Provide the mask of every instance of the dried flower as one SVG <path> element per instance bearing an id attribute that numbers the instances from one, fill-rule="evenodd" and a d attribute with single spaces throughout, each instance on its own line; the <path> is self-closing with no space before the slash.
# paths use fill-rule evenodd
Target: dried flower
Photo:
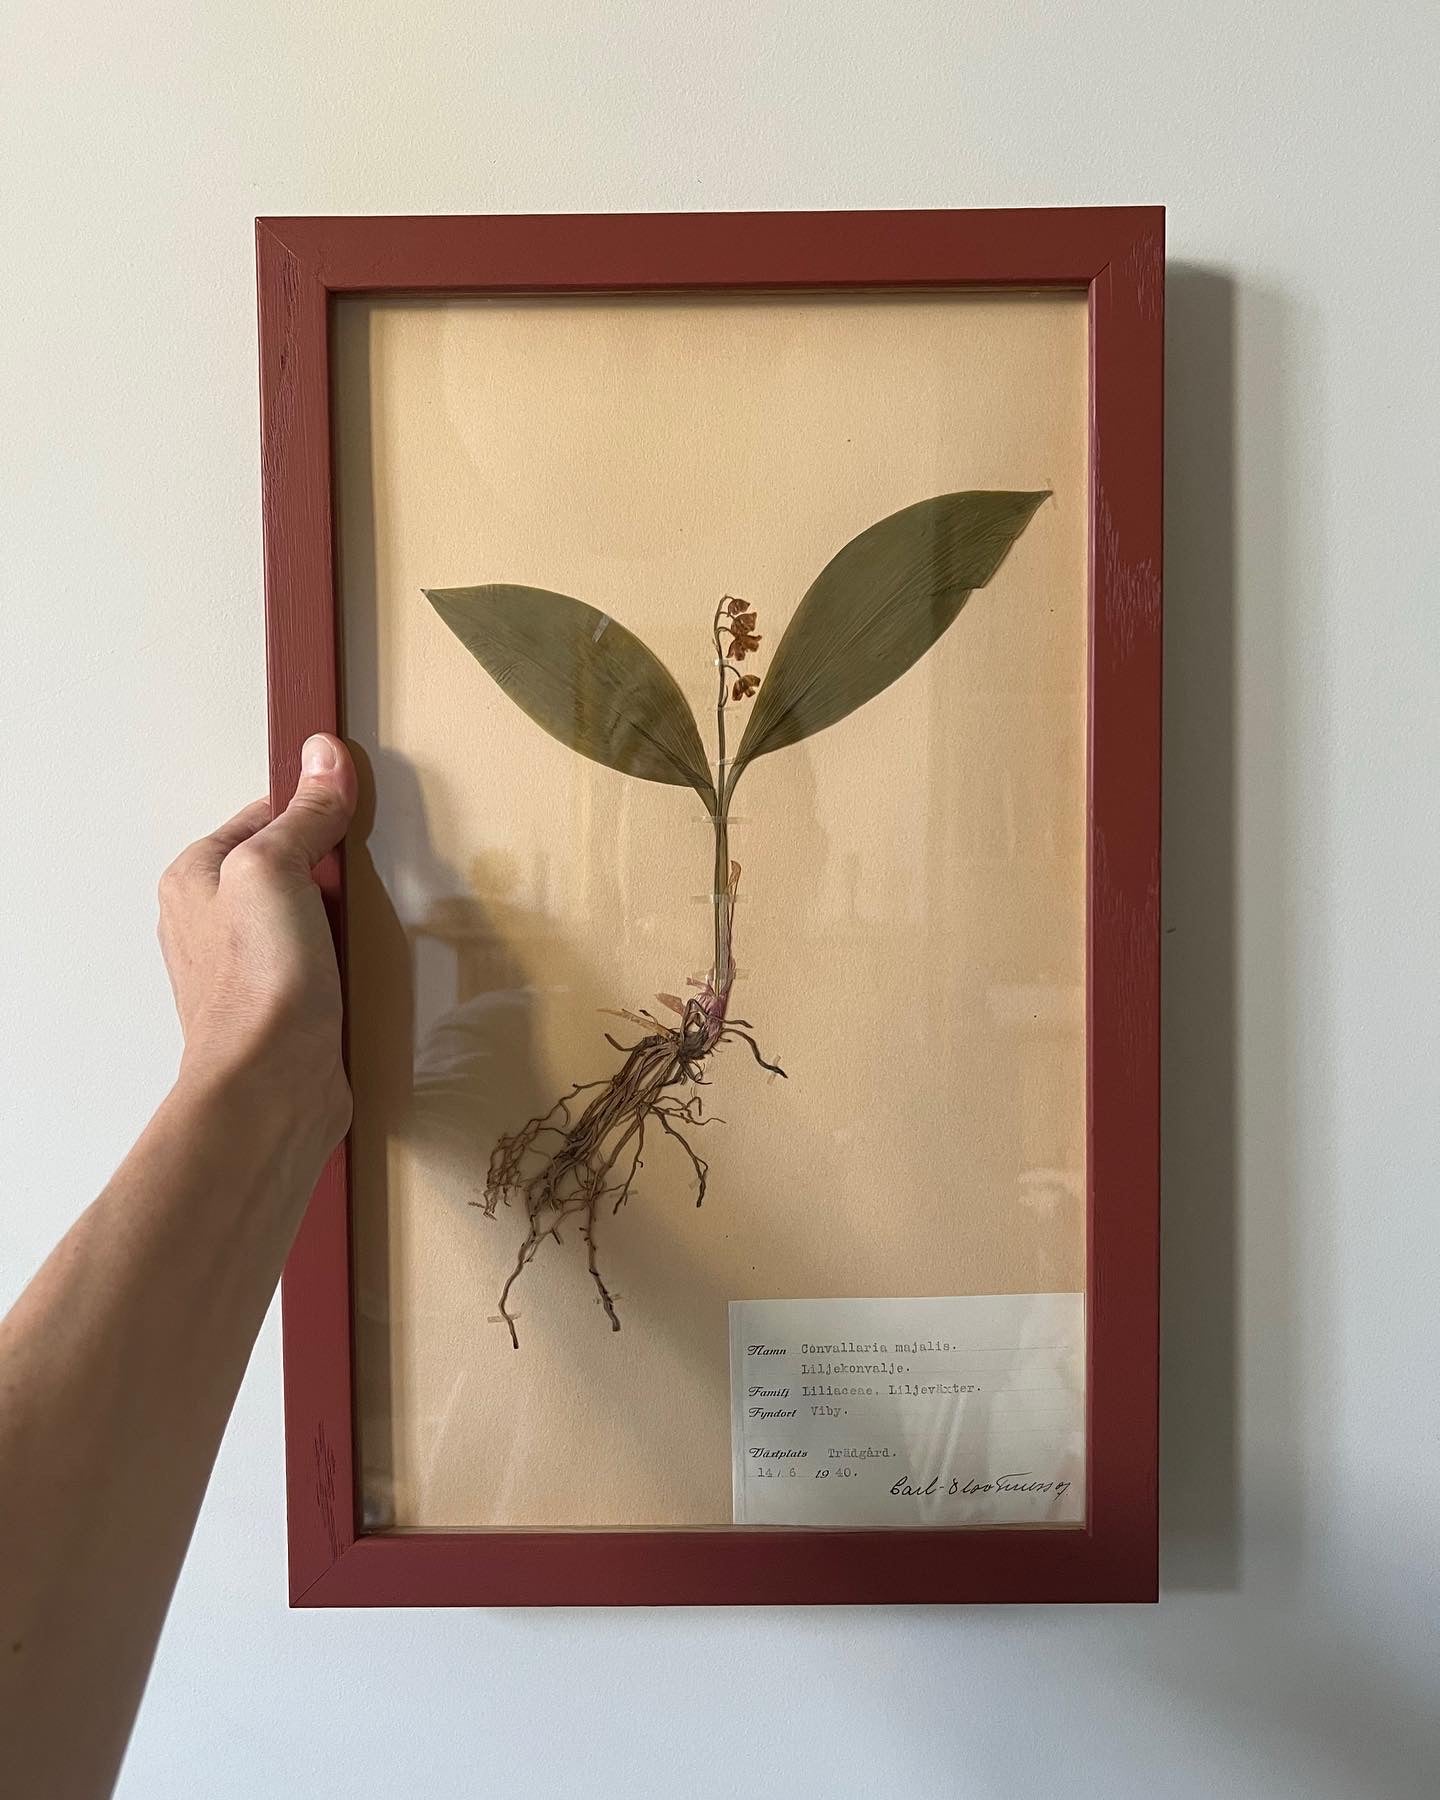
<path id="1" fill-rule="evenodd" d="M 752 673 L 747 673 L 739 678 L 735 683 L 732 689 L 732 699 L 738 702 L 750 698 L 757 691 L 760 681 L 760 676 Z"/>
<path id="2" fill-rule="evenodd" d="M 735 661 L 741 661 L 747 653 L 758 649 L 761 641 L 759 636 L 741 630 L 737 627 L 733 633 L 732 637 L 730 654 Z"/>
<path id="3" fill-rule="evenodd" d="M 726 608 L 731 617 L 738 617 L 746 612 L 749 608 L 749 603 L 740 597 L 728 597 Z"/>

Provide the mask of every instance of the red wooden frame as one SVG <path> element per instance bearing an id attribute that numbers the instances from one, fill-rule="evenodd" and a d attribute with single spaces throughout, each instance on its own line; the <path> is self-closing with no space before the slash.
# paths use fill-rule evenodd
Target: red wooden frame
<path id="1" fill-rule="evenodd" d="M 272 798 L 282 803 L 294 788 L 302 739 L 316 729 L 340 729 L 329 377 L 330 296 L 363 291 L 394 293 L 993 287 L 1088 289 L 1090 324 L 1090 646 L 1088 928 L 1088 1506 L 1084 1529 L 488 1531 L 362 1533 L 359 1522 L 352 1398 L 352 1310 L 346 1148 L 336 1152 L 317 1187 L 284 1273 L 283 1316 L 291 1602 L 297 1605 L 465 1605 L 1152 1600 L 1157 1592 L 1159 886 L 1164 213 L 1160 208 L 747 214 L 263 219 L 256 221 Z M 343 957 L 343 861 L 332 856 L 318 873 Z"/>

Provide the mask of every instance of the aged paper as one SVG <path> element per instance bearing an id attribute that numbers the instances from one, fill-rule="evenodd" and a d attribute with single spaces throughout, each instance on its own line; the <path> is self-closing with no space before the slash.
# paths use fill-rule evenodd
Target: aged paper
<path id="1" fill-rule="evenodd" d="M 1072 1291 L 1084 1285 L 1084 858 L 1087 330 L 1083 294 L 340 301 L 334 383 L 346 729 L 363 762 L 367 795 L 347 852 L 357 1410 L 367 1520 L 414 1527 L 723 1524 L 732 1516 L 727 1303 L 759 1297 Z M 629 627 L 664 660 L 703 721 L 713 673 L 707 625 L 720 594 L 739 593 L 758 607 L 765 659 L 812 578 L 851 536 L 916 499 L 968 486 L 1053 490 L 996 578 L 922 661 L 857 715 L 749 771 L 730 828 L 744 873 L 736 919 L 737 1005 L 789 1079 L 768 1078 L 737 1044 L 713 1058 L 702 1149 L 712 1168 L 704 1206 L 678 1145 L 649 1143 L 634 1195 L 599 1240 L 624 1329 L 608 1331 L 577 1239 L 546 1244 L 515 1290 L 519 1351 L 495 1315 L 524 1221 L 478 1211 L 492 1145 L 575 1084 L 612 1073 L 608 1009 L 651 1006 L 709 963 L 710 824 L 693 793 L 628 778 L 575 756 L 514 707 L 433 612 L 420 590 L 507 580 L 577 596 Z"/>
<path id="2" fill-rule="evenodd" d="M 738 1524 L 845 1526 L 959 1526 L 1078 1523 L 1084 1519 L 1084 1377 L 1083 1295 L 1054 1293 L 929 1298 L 748 1301 L 730 1307 L 734 1521 Z"/>

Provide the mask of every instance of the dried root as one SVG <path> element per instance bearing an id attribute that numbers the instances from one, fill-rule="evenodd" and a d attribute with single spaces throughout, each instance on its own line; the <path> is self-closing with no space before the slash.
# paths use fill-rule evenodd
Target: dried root
<path id="1" fill-rule="evenodd" d="M 528 1228 L 498 1302 L 514 1348 L 520 1345 L 510 1302 L 515 1283 L 548 1237 L 562 1243 L 561 1226 L 574 1219 L 586 1248 L 587 1265 L 612 1331 L 621 1330 L 619 1315 L 597 1262 L 596 1225 L 607 1206 L 612 1217 L 627 1202 L 643 1163 L 647 1125 L 656 1125 L 688 1155 L 697 1183 L 696 1206 L 704 1201 L 709 1167 L 686 1134 L 720 1120 L 703 1112 L 704 1067 L 710 1054 L 730 1037 L 746 1042 L 760 1066 L 783 1077 L 785 1071 L 763 1057 L 744 1020 L 726 1021 L 723 1000 L 710 987 L 685 1005 L 682 1025 L 673 1030 L 648 1015 L 622 1015 L 654 1028 L 633 1045 L 623 1045 L 607 1033 L 607 1041 L 626 1056 L 622 1067 L 608 1080 L 576 1085 L 547 1111 L 497 1143 L 490 1160 L 482 1206 L 492 1218 L 501 1203 L 523 1206 Z M 593 1096 L 576 1112 L 580 1096 L 589 1093 Z"/>

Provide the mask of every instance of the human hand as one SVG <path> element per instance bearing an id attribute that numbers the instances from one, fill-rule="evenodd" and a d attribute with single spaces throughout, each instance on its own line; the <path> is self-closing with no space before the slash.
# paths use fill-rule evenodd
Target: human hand
<path id="1" fill-rule="evenodd" d="M 177 857 L 161 878 L 159 936 L 184 1035 L 181 1078 L 239 1082 L 257 1090 L 260 1102 L 281 1107 L 320 1134 L 326 1153 L 348 1130 L 352 1103 L 341 1057 L 341 993 L 332 939 L 312 867 L 341 840 L 355 810 L 357 777 L 349 753 L 339 739 L 322 733 L 305 742 L 299 786 L 286 809 L 272 820 L 269 801 L 258 800 Z"/>

